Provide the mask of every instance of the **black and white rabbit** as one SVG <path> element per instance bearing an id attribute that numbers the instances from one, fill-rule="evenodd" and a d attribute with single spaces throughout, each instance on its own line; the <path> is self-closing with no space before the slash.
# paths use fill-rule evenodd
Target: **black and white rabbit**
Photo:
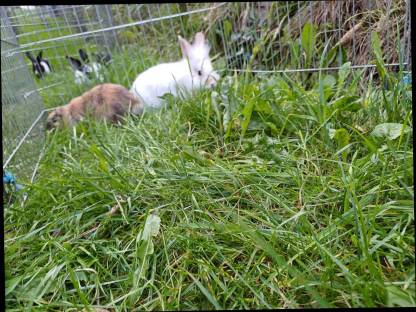
<path id="1" fill-rule="evenodd" d="M 34 56 L 30 53 L 32 52 L 26 52 L 26 56 L 29 58 L 32 63 L 32 70 L 36 76 L 36 77 L 41 78 L 48 74 L 52 72 L 52 68 L 48 60 L 42 57 L 43 51 L 41 50 L 38 54 L 35 60 Z"/>
<path id="2" fill-rule="evenodd" d="M 90 63 L 87 53 L 83 49 L 79 49 L 79 53 L 81 60 L 68 56 L 66 56 L 70 63 L 75 75 L 75 83 L 80 84 L 88 82 L 95 77 L 101 82 L 105 79 L 101 72 L 102 71 L 102 67 L 99 63 L 95 62 Z"/>
<path id="3" fill-rule="evenodd" d="M 90 62 L 90 60 L 87 53 L 82 49 L 80 49 L 79 52 L 79 54 L 81 58 L 84 63 L 85 64 L 90 67 L 96 78 L 98 78 L 101 82 L 105 79 L 104 78 L 102 74 L 103 69 L 101 64 L 100 64 L 97 59 L 97 62 Z"/>
<path id="4" fill-rule="evenodd" d="M 78 59 L 68 56 L 66 56 L 66 60 L 67 58 L 75 75 L 75 83 L 77 84 L 81 84 L 89 82 L 92 77 L 92 71 L 91 67 L 85 64 L 84 64 Z"/>

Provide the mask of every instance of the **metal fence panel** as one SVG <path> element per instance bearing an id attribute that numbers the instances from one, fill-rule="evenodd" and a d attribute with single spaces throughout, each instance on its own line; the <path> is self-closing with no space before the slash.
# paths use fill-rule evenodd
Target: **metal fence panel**
<path id="1" fill-rule="evenodd" d="M 1 49 L 2 53 L 1 64 L 2 104 L 2 129 L 3 159 L 6 163 L 16 150 L 21 142 L 20 151 L 7 168 L 12 171 L 17 175 L 24 180 L 28 180 L 30 176 L 43 145 L 44 139 L 43 130 L 41 125 L 41 121 L 36 122 L 30 134 L 22 141 L 26 133 L 36 120 L 43 109 L 43 99 L 39 94 L 28 67 L 26 65 L 21 53 L 13 54 L 9 54 L 8 52 L 18 47 L 18 42 L 8 17 L 5 6 L 0 8 L 1 20 Z"/>

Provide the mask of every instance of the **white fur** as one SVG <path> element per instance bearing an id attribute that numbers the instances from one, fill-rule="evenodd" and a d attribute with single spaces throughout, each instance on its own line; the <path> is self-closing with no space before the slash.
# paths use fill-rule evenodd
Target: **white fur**
<path id="1" fill-rule="evenodd" d="M 102 71 L 102 67 L 99 63 L 95 63 L 95 62 L 90 65 L 84 65 L 86 68 L 86 72 L 89 73 L 94 74 L 94 76 L 102 82 L 104 79 L 104 77 L 101 72 Z M 88 77 L 87 78 L 88 80 Z"/>
<path id="2" fill-rule="evenodd" d="M 51 71 L 47 63 L 43 61 L 41 61 L 40 64 L 44 69 L 45 73 L 48 74 L 51 72 Z"/>
<path id="3" fill-rule="evenodd" d="M 93 63 L 91 64 L 92 68 L 92 72 L 93 71 L 95 76 L 102 82 L 104 81 L 104 77 L 101 73 L 102 69 L 102 66 L 98 63 Z"/>
<path id="4" fill-rule="evenodd" d="M 175 96 L 187 95 L 196 89 L 214 86 L 219 78 L 219 75 L 213 70 L 211 62 L 209 58 L 209 48 L 202 33 L 198 33 L 195 37 L 195 42 L 191 45 L 186 40 L 179 37 L 183 55 L 183 59 L 179 61 L 170 63 L 163 63 L 150 68 L 138 75 L 134 82 L 130 91 L 140 98 L 143 103 L 147 106 L 154 107 L 159 107 L 163 105 L 163 101 L 160 97 L 167 93 L 169 93 Z M 197 74 L 200 70 L 201 75 Z"/>
<path id="5" fill-rule="evenodd" d="M 75 83 L 79 85 L 85 83 L 89 81 L 88 76 L 87 78 L 86 74 L 81 71 L 77 70 L 74 71 L 75 77 Z"/>
<path id="6" fill-rule="evenodd" d="M 91 80 L 88 78 L 87 73 L 93 73 L 97 79 L 101 81 L 102 82 L 104 81 L 104 77 L 101 73 L 102 67 L 100 64 L 96 63 L 92 63 L 91 65 L 84 65 L 86 69 L 85 72 L 79 70 L 75 70 L 74 72 L 75 76 L 75 83 L 78 84 L 89 83 Z"/>

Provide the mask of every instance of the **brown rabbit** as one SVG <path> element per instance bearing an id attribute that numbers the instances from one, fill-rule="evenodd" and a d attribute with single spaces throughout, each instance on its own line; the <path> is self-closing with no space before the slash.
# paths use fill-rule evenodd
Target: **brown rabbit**
<path id="1" fill-rule="evenodd" d="M 63 126 L 72 126 L 82 119 L 86 114 L 90 114 L 94 118 L 100 120 L 106 120 L 113 123 L 118 123 L 122 117 L 129 113 L 137 115 L 143 113 L 143 105 L 134 95 L 121 85 L 108 83 L 98 85 L 81 95 L 71 100 L 68 104 L 57 108 L 48 115 L 46 126 L 47 130 Z"/>

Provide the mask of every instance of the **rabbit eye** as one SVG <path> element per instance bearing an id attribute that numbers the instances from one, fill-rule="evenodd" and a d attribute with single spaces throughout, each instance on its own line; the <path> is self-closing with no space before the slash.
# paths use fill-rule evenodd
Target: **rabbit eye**
<path id="1" fill-rule="evenodd" d="M 202 71 L 200 69 L 198 72 L 199 77 L 200 76 L 202 76 Z"/>

